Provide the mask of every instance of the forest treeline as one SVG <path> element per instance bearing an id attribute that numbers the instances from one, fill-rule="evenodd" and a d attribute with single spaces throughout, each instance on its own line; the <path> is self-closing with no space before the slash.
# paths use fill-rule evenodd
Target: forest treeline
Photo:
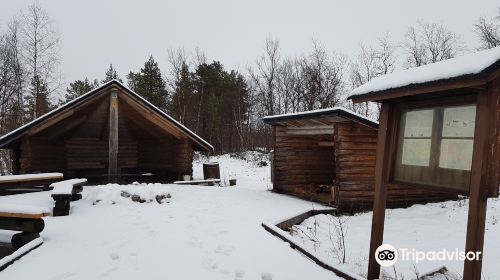
<path id="1" fill-rule="evenodd" d="M 348 57 L 340 53 L 328 51 L 320 42 L 313 40 L 309 52 L 296 56 L 282 55 L 278 38 L 266 38 L 261 55 L 243 71 L 226 69 L 221 62 L 207 57 L 202 50 L 167 49 L 166 68 L 161 70 L 153 55 L 148 57 L 141 69 L 133 69 L 124 77 L 120 77 L 111 63 L 103 72 L 103 77 L 83 77 L 64 86 L 61 81 L 59 65 L 61 60 L 59 46 L 60 35 L 56 30 L 56 25 L 39 4 L 33 4 L 10 20 L 0 35 L 0 136 L 87 92 L 112 79 L 117 79 L 214 145 L 217 153 L 232 152 L 270 146 L 270 128 L 262 123 L 263 116 L 342 106 L 369 117 L 378 118 L 378 107 L 373 104 L 352 104 L 346 100 L 350 90 L 363 84 L 378 76 L 392 72 L 396 69 L 415 67 L 451 58 L 461 54 L 500 45 L 500 8 L 497 16 L 492 18 L 479 17 L 473 27 L 477 37 L 477 46 L 467 46 L 460 36 L 441 23 L 419 21 L 407 29 L 401 40 L 395 40 L 388 34 L 383 33 L 375 44 L 360 43 L 356 57 Z"/>

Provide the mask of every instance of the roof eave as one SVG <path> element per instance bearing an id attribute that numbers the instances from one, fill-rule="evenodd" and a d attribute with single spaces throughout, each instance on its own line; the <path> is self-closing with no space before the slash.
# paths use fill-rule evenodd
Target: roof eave
<path id="1" fill-rule="evenodd" d="M 467 88 L 481 88 L 485 86 L 491 78 L 490 75 L 486 75 L 484 72 L 479 74 L 471 74 L 448 79 L 444 79 L 428 82 L 416 84 L 412 84 L 396 88 L 386 89 L 388 90 L 375 91 L 362 94 L 349 96 L 348 99 L 355 103 L 370 102 L 376 102 L 383 103 L 392 99 L 432 93 Z"/>
<path id="2" fill-rule="evenodd" d="M 0 148 L 4 148 L 24 135 L 30 129 L 40 123 L 56 115 L 65 109 L 85 99 L 93 94 L 94 92 L 99 91 L 110 85 L 115 84 L 124 89 L 132 95 L 138 98 L 144 106 L 148 106 L 168 120 L 175 126 L 198 147 L 202 150 L 209 152 L 214 151 L 214 147 L 209 143 L 193 132 L 178 122 L 170 116 L 155 106 L 150 103 L 142 97 L 115 79 L 108 82 L 69 102 L 58 108 L 51 111 L 37 119 L 34 120 L 0 137 Z"/>
<path id="3" fill-rule="evenodd" d="M 264 123 L 271 125 L 277 125 L 282 122 L 297 120 L 303 120 L 320 118 L 325 117 L 340 117 L 347 120 L 357 122 L 372 128 L 378 129 L 379 125 L 376 121 L 369 120 L 365 118 L 359 117 L 346 111 L 342 110 L 337 110 L 330 112 L 320 112 L 308 114 L 293 116 L 294 115 L 289 116 L 277 117 L 263 118 Z"/>

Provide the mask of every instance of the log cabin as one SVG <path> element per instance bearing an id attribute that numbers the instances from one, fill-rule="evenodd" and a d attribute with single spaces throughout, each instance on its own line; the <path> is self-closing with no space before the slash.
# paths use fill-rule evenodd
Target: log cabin
<path id="1" fill-rule="evenodd" d="M 353 211 L 369 209 L 373 204 L 375 167 L 378 127 L 378 122 L 360 115 L 341 107 L 265 117 L 263 122 L 272 125 L 274 135 L 271 171 L 274 192 L 291 194 L 302 198 L 331 205 L 342 211 Z M 388 195 L 388 202 L 391 207 L 404 207 L 416 203 L 422 203 L 456 198 L 458 196 L 436 192 L 431 192 L 406 186 L 395 186 L 390 188 Z"/>
<path id="2" fill-rule="evenodd" d="M 380 278 L 380 267 L 375 258 L 377 249 L 383 243 L 385 212 L 390 193 L 390 186 L 410 185 L 431 192 L 436 190 L 468 196 L 467 232 L 464 252 L 483 252 L 488 198 L 498 198 L 500 183 L 500 46 L 427 65 L 400 71 L 375 78 L 354 90 L 349 98 L 355 103 L 366 102 L 378 102 L 381 106 L 379 132 L 375 171 L 375 187 L 368 271 L 367 275 L 369 280 Z M 482 278 L 482 256 L 477 259 L 464 261 L 463 280 L 474 280 Z"/>
<path id="3" fill-rule="evenodd" d="M 142 181 L 169 182 L 180 179 L 182 175 L 192 175 L 192 164 L 194 150 L 208 152 L 214 150 L 210 144 L 118 81 L 113 80 L 5 135 L 0 138 L 0 148 L 12 150 L 12 174 L 19 174 L 43 172 L 63 172 L 65 179 L 86 177 L 91 182 L 124 182 L 136 180 Z"/>

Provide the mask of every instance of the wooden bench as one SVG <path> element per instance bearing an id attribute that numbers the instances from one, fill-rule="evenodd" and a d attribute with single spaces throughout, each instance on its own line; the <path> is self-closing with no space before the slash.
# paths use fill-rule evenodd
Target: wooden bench
<path id="1" fill-rule="evenodd" d="M 15 260 L 41 244 L 41 240 L 35 241 L 35 239 L 39 239 L 40 235 L 39 234 L 44 228 L 44 222 L 42 218 L 50 215 L 50 211 L 48 209 L 41 207 L 10 205 L 2 204 L 0 207 L 0 229 L 4 231 L 0 235 L 0 270 L 3 269 Z M 29 248 L 23 248 L 24 252 L 23 254 L 19 254 L 14 258 L 9 259 L 9 262 L 2 262 L 3 258 L 11 256 L 20 248 L 28 245 L 30 242 L 33 246 Z"/>
<path id="2" fill-rule="evenodd" d="M 218 184 L 222 181 L 219 179 L 207 179 L 203 180 L 199 180 L 181 181 L 177 181 L 173 182 L 174 184 L 185 185 L 208 185 L 212 186 L 216 184 L 216 183 Z"/>
<path id="3" fill-rule="evenodd" d="M 51 195 L 55 202 L 55 205 L 53 209 L 53 216 L 65 216 L 69 215 L 70 206 L 70 202 L 78 200 L 82 198 L 81 192 L 83 191 L 83 185 L 87 184 L 87 179 L 71 179 L 51 184 L 51 188 L 53 186 L 52 195 Z"/>
<path id="4" fill-rule="evenodd" d="M 35 173 L 37 174 L 32 174 L 10 175 L 0 176 L 0 195 L 8 195 L 26 193 L 30 192 L 45 191 L 49 190 L 49 185 L 56 181 L 60 180 L 64 177 L 62 173 Z"/>

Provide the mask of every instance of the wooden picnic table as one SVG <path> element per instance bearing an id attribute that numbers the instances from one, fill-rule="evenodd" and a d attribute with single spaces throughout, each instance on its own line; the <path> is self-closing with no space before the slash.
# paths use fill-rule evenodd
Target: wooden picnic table
<path id="1" fill-rule="evenodd" d="M 63 179 L 63 173 L 35 173 L 37 174 L 32 174 L 10 175 L 0 176 L 0 195 L 4 195 L 19 194 L 23 193 L 40 191 L 45 190 L 49 190 L 52 183 Z"/>

